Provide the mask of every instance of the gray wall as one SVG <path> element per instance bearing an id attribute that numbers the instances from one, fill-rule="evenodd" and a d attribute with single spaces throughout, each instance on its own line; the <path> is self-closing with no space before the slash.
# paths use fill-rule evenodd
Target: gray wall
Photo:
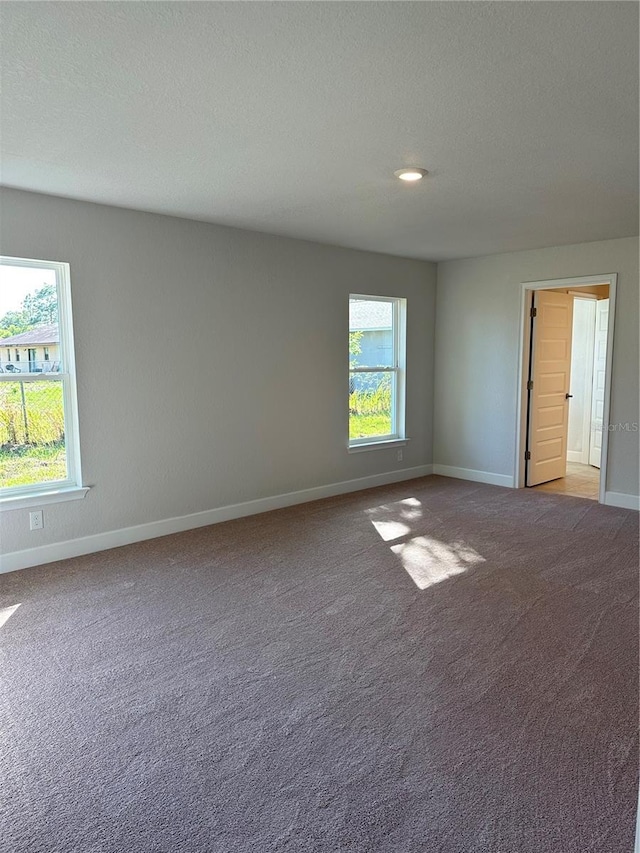
<path id="1" fill-rule="evenodd" d="M 440 263 L 438 267 L 437 292 L 435 419 L 435 463 L 510 476 L 514 474 L 521 282 L 618 272 L 618 281 L 610 423 L 639 422 L 639 311 L 638 238 L 627 238 Z M 638 496 L 638 432 L 615 432 L 610 434 L 607 491 Z"/>
<path id="2" fill-rule="evenodd" d="M 45 530 L 29 533 L 27 509 L 3 512 L 0 524 L 2 551 L 9 552 L 264 497 L 432 462 L 432 425 L 435 264 L 349 250 L 172 218 L 6 189 L 2 190 L 2 255 L 65 261 L 71 265 L 83 473 L 84 483 L 94 487 L 84 500 L 47 506 Z M 403 297 L 408 299 L 407 358 L 407 432 L 411 440 L 400 463 L 391 449 L 348 455 L 348 297 L 350 292 Z"/>

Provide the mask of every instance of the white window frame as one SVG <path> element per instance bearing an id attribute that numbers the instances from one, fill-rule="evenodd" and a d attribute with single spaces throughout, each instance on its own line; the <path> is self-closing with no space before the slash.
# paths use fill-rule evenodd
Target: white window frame
<path id="1" fill-rule="evenodd" d="M 393 361 L 392 365 L 371 367 L 349 368 L 348 377 L 348 393 L 351 387 L 351 375 L 359 373 L 390 373 L 392 377 L 392 428 L 390 433 L 379 436 L 348 439 L 348 448 L 350 452 L 388 447 L 401 446 L 407 443 L 405 420 L 406 400 L 406 329 L 407 299 L 400 297 L 386 297 L 353 293 L 348 295 L 350 301 L 354 299 L 387 303 L 392 304 Z"/>
<path id="2" fill-rule="evenodd" d="M 82 483 L 74 344 L 70 276 L 70 265 L 62 262 L 0 256 L 0 266 L 22 267 L 52 270 L 55 274 L 58 308 L 59 341 L 60 359 L 56 362 L 61 369 L 54 372 L 12 374 L 0 373 L 0 382 L 34 382 L 53 381 L 62 383 L 63 393 L 65 444 L 67 471 L 67 479 L 0 488 L 0 508 L 37 505 L 84 497 L 88 490 Z"/>

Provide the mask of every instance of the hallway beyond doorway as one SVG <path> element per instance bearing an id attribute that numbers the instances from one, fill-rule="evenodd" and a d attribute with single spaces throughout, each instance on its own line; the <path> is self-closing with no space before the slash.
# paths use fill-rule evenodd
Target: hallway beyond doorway
<path id="1" fill-rule="evenodd" d="M 575 462 L 567 462 L 567 473 L 565 477 L 553 480 L 533 487 L 535 490 L 586 498 L 598 501 L 600 470 L 589 465 Z"/>

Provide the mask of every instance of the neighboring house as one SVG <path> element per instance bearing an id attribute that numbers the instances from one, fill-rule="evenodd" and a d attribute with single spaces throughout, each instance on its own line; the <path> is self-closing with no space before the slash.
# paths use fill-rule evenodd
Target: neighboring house
<path id="1" fill-rule="evenodd" d="M 357 332 L 361 334 L 358 343 L 360 351 L 356 354 L 350 354 L 349 358 L 351 367 L 389 367 L 393 362 L 392 303 L 351 300 L 350 299 L 350 332 Z M 350 392 L 357 391 L 371 392 L 378 388 L 385 375 L 377 373 L 368 373 L 364 374 L 350 374 Z"/>
<path id="2" fill-rule="evenodd" d="M 360 332 L 362 336 L 359 341 L 360 353 L 350 356 L 350 360 L 354 366 L 365 366 L 369 367 L 388 366 L 393 363 L 392 308 L 391 303 L 350 300 L 350 332 Z"/>
<path id="3" fill-rule="evenodd" d="M 39 326 L 23 333 L 0 339 L 0 371 L 7 373 L 25 373 L 58 372 L 60 367 L 59 333 L 57 323 Z"/>

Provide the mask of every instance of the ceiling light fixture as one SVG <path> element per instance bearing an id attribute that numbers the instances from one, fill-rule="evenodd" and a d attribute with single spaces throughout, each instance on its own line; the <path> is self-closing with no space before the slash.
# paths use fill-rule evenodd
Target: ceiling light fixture
<path id="1" fill-rule="evenodd" d="M 420 180 L 428 174 L 427 170 L 415 167 L 407 167 L 395 171 L 394 175 L 404 182 L 416 182 Z"/>

